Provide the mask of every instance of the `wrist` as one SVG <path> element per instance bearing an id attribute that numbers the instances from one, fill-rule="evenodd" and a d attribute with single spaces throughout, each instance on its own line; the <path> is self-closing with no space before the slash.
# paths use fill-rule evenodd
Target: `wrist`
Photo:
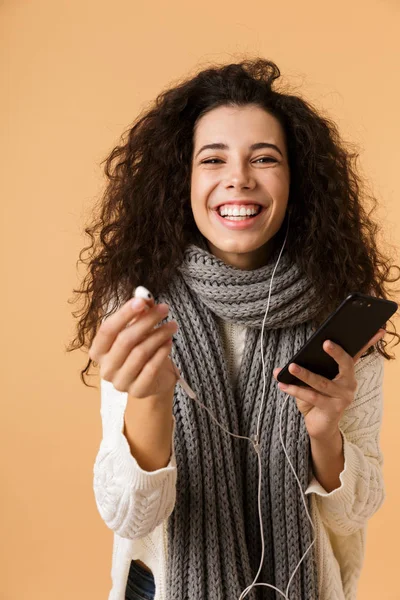
<path id="1" fill-rule="evenodd" d="M 141 398 L 137 398 L 129 394 L 128 393 L 128 398 L 127 409 L 129 405 L 140 406 L 141 410 L 149 411 L 154 412 L 167 412 L 172 410 L 174 394 L 174 390 L 168 391 L 161 394 L 156 394 Z"/>
<path id="2" fill-rule="evenodd" d="M 341 438 L 341 434 L 338 423 L 322 433 L 315 436 L 310 435 L 309 437 L 311 442 L 317 445 L 331 445 L 337 443 Z"/>
<path id="3" fill-rule="evenodd" d="M 344 443 L 342 435 L 338 427 L 335 432 L 327 434 L 325 438 L 321 439 L 310 439 L 310 444 L 312 467 L 313 472 L 316 478 L 326 491 L 330 492 L 341 486 L 340 475 L 344 468 Z"/>
<path id="4" fill-rule="evenodd" d="M 325 437 L 316 439 L 314 438 L 310 438 L 310 443 L 313 454 L 322 453 L 333 458 L 342 455 L 343 451 L 343 439 L 341 433 L 338 428 L 334 433 L 328 434 Z"/>

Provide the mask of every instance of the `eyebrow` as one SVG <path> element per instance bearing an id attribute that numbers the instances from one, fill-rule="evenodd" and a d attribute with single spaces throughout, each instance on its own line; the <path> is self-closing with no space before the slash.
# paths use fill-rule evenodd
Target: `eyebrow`
<path id="1" fill-rule="evenodd" d="M 275 150 L 283 157 L 281 150 L 274 144 L 263 142 L 259 142 L 251 145 L 249 148 L 251 150 L 255 150 L 263 148 L 271 148 Z M 200 153 L 206 149 L 216 149 L 225 150 L 229 149 L 229 146 L 223 143 L 214 143 L 210 144 L 207 144 L 201 147 L 197 153 L 195 159 Z"/>

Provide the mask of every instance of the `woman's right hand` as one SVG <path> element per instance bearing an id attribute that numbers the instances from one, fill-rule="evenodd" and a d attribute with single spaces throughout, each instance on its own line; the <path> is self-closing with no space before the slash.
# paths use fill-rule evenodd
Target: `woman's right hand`
<path id="1" fill-rule="evenodd" d="M 103 321 L 96 334 L 89 350 L 89 357 L 100 365 L 100 377 L 107 381 L 111 382 L 117 391 L 126 392 L 135 398 L 158 397 L 163 398 L 173 396 L 175 385 L 179 377 L 169 356 L 172 344 L 172 336 L 178 329 L 177 321 L 171 321 L 158 327 L 154 327 L 167 316 L 169 309 L 167 304 L 154 304 L 154 300 L 145 300 L 140 297 L 137 307 L 133 308 L 131 299 L 121 306 L 118 310 Z"/>

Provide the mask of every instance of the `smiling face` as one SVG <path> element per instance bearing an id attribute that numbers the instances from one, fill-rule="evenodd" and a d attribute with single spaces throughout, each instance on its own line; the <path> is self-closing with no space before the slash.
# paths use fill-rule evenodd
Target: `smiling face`
<path id="1" fill-rule="evenodd" d="M 266 264 L 274 244 L 273 238 L 280 228 L 284 219 L 289 198 L 290 175 L 284 131 L 278 120 L 259 106 L 247 105 L 243 107 L 221 106 L 212 110 L 200 118 L 194 130 L 191 182 L 191 208 L 198 229 L 207 240 L 210 252 L 228 264 L 247 270 L 258 268 Z M 229 216 L 226 210 L 222 210 L 223 217 L 216 208 L 226 203 L 230 203 L 230 209 L 238 208 Z M 256 217 L 247 217 L 250 207 L 260 211 Z M 210 144 L 224 144 L 227 148 L 201 148 Z M 261 147 L 262 143 L 275 146 Z"/>

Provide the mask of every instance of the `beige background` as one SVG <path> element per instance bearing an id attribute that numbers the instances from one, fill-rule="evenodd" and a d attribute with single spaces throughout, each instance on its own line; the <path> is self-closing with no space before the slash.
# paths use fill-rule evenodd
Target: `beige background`
<path id="1" fill-rule="evenodd" d="M 92 468 L 101 438 L 99 390 L 84 388 L 78 375 L 87 358 L 81 351 L 66 355 L 64 348 L 73 333 L 72 305 L 67 303 L 83 272 L 75 269 L 79 250 L 89 242 L 82 230 L 92 202 L 104 184 L 99 164 L 137 114 L 164 88 L 211 61 L 234 62 L 248 55 L 269 57 L 277 63 L 287 81 L 335 118 L 344 137 L 361 145 L 360 164 L 380 202 L 378 218 L 385 228 L 385 240 L 399 245 L 399 117 L 399 55 L 400 5 L 398 0 L 356 0 L 281 2 L 176 1 L 143 3 L 138 1 L 12 0 L 0 2 L 1 118 L 1 258 L 4 287 L 2 295 L 2 335 L 1 486 L 0 600 L 105 600 L 110 586 L 112 535 L 97 512 L 92 489 Z M 399 600 L 398 567 L 400 485 L 398 474 L 400 408 L 398 360 L 386 364 L 384 387 L 385 405 L 382 444 L 385 457 L 386 503 L 370 522 L 365 565 L 359 589 L 359 599 Z"/>

